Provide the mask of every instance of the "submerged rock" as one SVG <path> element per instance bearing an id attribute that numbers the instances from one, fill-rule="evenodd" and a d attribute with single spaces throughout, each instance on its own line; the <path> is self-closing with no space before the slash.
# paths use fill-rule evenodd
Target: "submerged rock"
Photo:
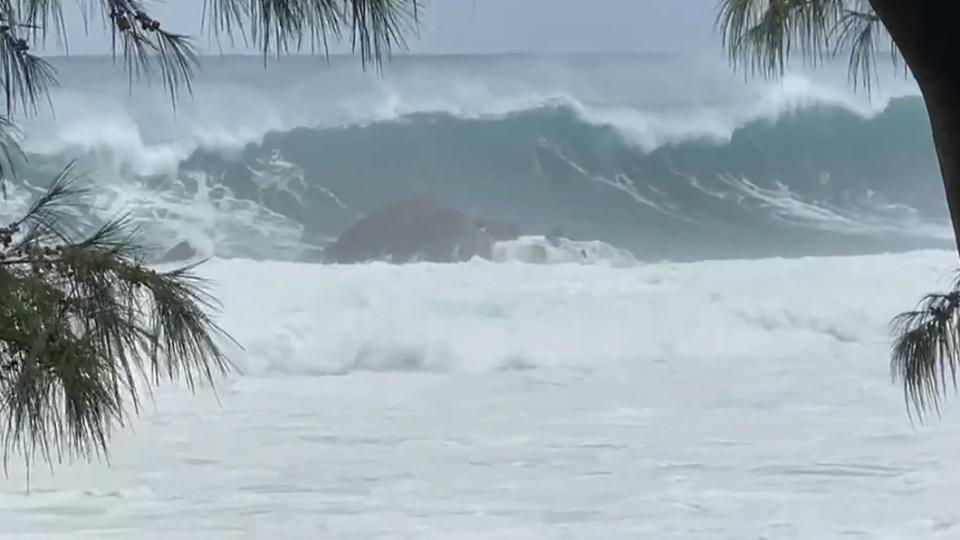
<path id="1" fill-rule="evenodd" d="M 182 241 L 178 243 L 164 254 L 156 261 L 159 263 L 185 262 L 194 259 L 198 254 L 197 250 L 186 241 Z"/>
<path id="2" fill-rule="evenodd" d="M 440 206 L 428 200 L 409 200 L 389 205 L 365 217 L 346 230 L 325 252 L 325 263 L 351 264 L 375 261 L 384 261 L 398 264 L 413 262 L 431 262 L 446 263 L 467 261 L 474 257 L 492 259 L 494 238 L 461 212 Z"/>

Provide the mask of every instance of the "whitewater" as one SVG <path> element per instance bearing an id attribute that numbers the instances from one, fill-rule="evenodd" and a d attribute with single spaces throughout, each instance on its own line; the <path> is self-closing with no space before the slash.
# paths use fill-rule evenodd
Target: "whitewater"
<path id="1" fill-rule="evenodd" d="M 103 58 L 57 60 L 64 86 L 53 94 L 57 114 L 25 119 L 26 181 L 11 187 L 10 213 L 43 186 L 44 177 L 73 157 L 97 182 L 96 216 L 129 210 L 158 249 L 184 241 L 212 259 L 200 268 L 224 306 L 218 321 L 243 347 L 225 344 L 236 369 L 212 390 L 161 386 L 140 417 L 114 434 L 109 462 L 23 467 L 14 457 L 0 486 L 0 538 L 339 538 L 937 539 L 960 535 L 960 513 L 951 502 L 960 477 L 950 461 L 960 440 L 960 412 L 951 400 L 942 418 L 915 427 L 888 369 L 890 319 L 929 292 L 949 287 L 957 264 L 922 105 L 909 82 L 890 78 L 871 96 L 851 92 L 841 66 L 818 72 L 792 71 L 784 81 L 744 81 L 720 59 L 607 55 L 598 57 L 403 57 L 378 78 L 345 59 L 288 59 L 264 72 L 253 58 L 207 59 L 192 100 L 181 101 L 174 116 L 159 89 L 125 90 L 122 76 Z M 316 255 L 351 223 L 383 205 L 412 196 L 425 196 L 473 215 L 517 223 L 524 235 L 496 246 L 492 259 L 455 263 L 320 265 Z"/>

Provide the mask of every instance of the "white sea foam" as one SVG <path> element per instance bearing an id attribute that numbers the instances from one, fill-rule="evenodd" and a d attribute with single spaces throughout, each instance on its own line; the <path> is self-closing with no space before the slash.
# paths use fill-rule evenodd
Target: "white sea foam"
<path id="1" fill-rule="evenodd" d="M 897 256 L 659 264 L 618 268 L 612 265 L 588 266 L 574 263 L 543 266 L 515 263 L 494 264 L 481 261 L 460 265 L 393 265 L 331 266 L 245 261 L 214 261 L 205 271 L 220 283 L 228 305 L 226 327 L 240 329 L 246 351 L 238 356 L 240 368 L 248 375 L 349 373 L 355 371 L 496 371 L 514 366 L 583 368 L 587 370 L 626 369 L 633 363 L 676 358 L 689 362 L 720 362 L 764 354 L 779 355 L 784 343 L 811 355 L 838 355 L 847 349 L 884 344 L 888 320 L 899 309 L 909 307 L 919 292 L 934 285 L 933 277 L 942 277 L 949 255 L 931 253 Z M 571 244 L 550 253 L 560 262 L 586 244 Z M 294 285 L 298 294 L 286 293 Z"/>
<path id="2" fill-rule="evenodd" d="M 631 267 L 640 264 L 632 253 L 601 241 L 577 241 L 564 238 L 549 238 L 542 236 L 526 236 L 516 240 L 499 242 L 494 245 L 493 260 L 497 262 L 519 262 L 537 264 L 566 264 L 599 265 L 615 267 Z"/>
<path id="3" fill-rule="evenodd" d="M 11 478 L 0 484 L 0 536 L 12 538 L 357 538 L 638 538 L 710 540 L 718 538 L 791 538 L 938 539 L 957 535 L 960 519 L 951 497 L 960 478 L 950 461 L 960 436 L 957 407 L 951 403 L 943 420 L 919 431 L 912 429 L 887 371 L 888 319 L 924 292 L 945 286 L 956 256 L 942 251 L 866 257 L 712 262 L 619 268 L 576 265 L 488 264 L 332 267 L 289 263 L 214 261 L 203 268 L 227 307 L 221 323 L 246 347 L 232 356 L 245 374 L 220 383 L 219 398 L 165 389 L 142 419 L 116 437 L 110 465 L 66 465 L 52 475 L 35 469 L 29 496 L 17 461 L 11 463 Z"/>

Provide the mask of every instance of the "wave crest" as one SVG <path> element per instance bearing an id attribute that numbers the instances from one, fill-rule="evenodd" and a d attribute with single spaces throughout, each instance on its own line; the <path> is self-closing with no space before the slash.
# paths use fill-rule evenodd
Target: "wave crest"
<path id="1" fill-rule="evenodd" d="M 681 66 L 620 59 L 583 64 L 537 59 L 470 59 L 455 61 L 414 60 L 383 79 L 364 78 L 340 65 L 320 76 L 296 63 L 281 64 L 275 77 L 252 78 L 231 61 L 198 84 L 196 99 L 170 120 L 166 102 L 149 93 L 124 102 L 103 90 L 99 63 L 76 71 L 71 90 L 55 96 L 59 117 L 28 122 L 25 146 L 31 157 L 30 181 L 35 185 L 74 156 L 97 177 L 102 211 L 131 210 L 163 247 L 186 241 L 207 256 L 308 259 L 358 218 L 395 201 L 425 196 L 472 214 L 521 224 L 526 235 L 536 236 L 561 227 L 569 237 L 623 247 L 640 259 L 676 259 L 862 252 L 944 246 L 950 234 L 922 104 L 910 85 L 887 86 L 887 95 L 854 96 L 839 82 L 794 73 L 775 84 L 734 85 L 728 71 L 698 66 L 684 73 Z M 537 248 L 514 245 L 513 254 L 529 258 Z M 678 72 L 710 80 L 672 80 Z"/>

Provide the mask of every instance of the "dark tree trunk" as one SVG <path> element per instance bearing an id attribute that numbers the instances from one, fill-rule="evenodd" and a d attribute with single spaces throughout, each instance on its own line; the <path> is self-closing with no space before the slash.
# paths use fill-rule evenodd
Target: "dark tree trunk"
<path id="1" fill-rule="evenodd" d="M 870 0 L 871 4 L 892 37 L 917 82 L 923 96 L 930 119 L 934 141 L 943 179 L 949 211 L 959 254 L 960 250 L 960 45 L 957 23 L 960 19 L 960 0 Z"/>

